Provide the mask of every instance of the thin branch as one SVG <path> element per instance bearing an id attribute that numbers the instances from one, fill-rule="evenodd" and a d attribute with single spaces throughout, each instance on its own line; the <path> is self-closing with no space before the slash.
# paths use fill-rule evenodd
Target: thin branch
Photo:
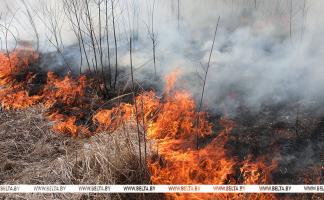
<path id="1" fill-rule="evenodd" d="M 115 91 L 116 89 L 117 80 L 118 74 L 118 52 L 117 41 L 115 20 L 116 20 L 115 17 L 115 11 L 114 0 L 111 0 L 111 10 L 112 14 L 113 30 L 114 37 L 115 49 L 115 74 L 114 83 L 113 87 Z"/>
<path id="2" fill-rule="evenodd" d="M 108 0 L 105 0 L 105 25 L 106 35 L 107 51 L 108 67 L 108 71 L 109 69 L 108 73 L 109 85 L 111 89 L 112 87 L 112 75 L 111 64 L 110 51 L 109 34 L 108 21 L 109 23 L 108 18 Z"/>
<path id="3" fill-rule="evenodd" d="M 34 32 L 36 39 L 36 44 L 37 44 L 36 49 L 38 52 L 39 48 L 39 34 L 36 27 L 34 20 L 34 19 L 31 14 L 29 9 L 25 1 L 23 0 L 20 1 L 23 3 L 23 4 L 26 10 L 28 18 Z"/>
<path id="4" fill-rule="evenodd" d="M 135 85 L 134 82 L 133 66 L 132 57 L 132 37 L 130 37 L 130 58 L 131 76 L 132 86 L 133 98 L 135 109 L 135 113 L 137 128 L 138 137 L 139 153 L 139 166 L 141 170 L 142 168 L 142 161 L 141 144 L 141 135 L 139 126 L 138 111 L 136 99 Z M 141 173 L 141 171 L 139 172 Z M 139 175 L 141 176 L 141 174 Z"/>
<path id="5" fill-rule="evenodd" d="M 210 52 L 208 61 L 206 70 L 205 71 L 204 79 L 203 84 L 201 95 L 201 96 L 198 109 L 198 113 L 196 125 L 197 124 L 196 142 L 196 148 L 199 149 L 199 132 L 198 134 L 199 128 L 199 117 L 202 107 L 204 95 L 205 89 L 207 78 L 208 73 L 210 66 L 211 58 L 213 51 L 216 38 L 218 28 L 220 19 L 220 17 L 219 15 L 217 22 L 217 23 L 214 34 L 212 45 Z"/>

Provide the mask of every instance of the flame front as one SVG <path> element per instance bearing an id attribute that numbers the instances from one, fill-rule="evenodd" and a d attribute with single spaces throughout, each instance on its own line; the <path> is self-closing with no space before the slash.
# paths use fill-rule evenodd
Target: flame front
<path id="1" fill-rule="evenodd" d="M 271 171 L 276 167 L 276 163 L 271 163 L 267 165 L 263 158 L 256 161 L 251 158 L 241 161 L 227 155 L 225 146 L 230 136 L 231 131 L 235 126 L 233 121 L 226 119 L 221 119 L 219 123 L 224 129 L 218 133 L 213 133 L 213 125 L 208 122 L 206 113 L 202 112 L 198 113 L 195 102 L 188 91 L 174 90 L 174 85 L 177 77 L 180 73 L 178 71 L 172 73 L 166 77 L 166 87 L 164 91 L 164 98 L 159 98 L 153 91 L 140 94 L 137 98 L 137 107 L 141 109 L 137 112 L 140 124 L 145 124 L 148 139 L 154 144 L 151 150 L 154 152 L 147 164 L 151 175 L 151 182 L 154 184 L 265 184 L 271 182 Z M 99 124 L 99 129 L 112 131 L 119 127 L 124 120 L 135 124 L 135 109 L 133 105 L 129 104 L 123 104 L 110 110 L 101 110 L 94 116 L 94 120 Z M 167 199 L 187 199 L 226 198 L 243 199 L 247 197 L 240 194 L 167 194 Z M 270 199 L 275 197 L 271 195 L 250 195 L 248 199 Z M 197 136 L 201 141 L 201 147 L 197 148 Z"/>
<path id="2" fill-rule="evenodd" d="M 76 124 L 78 120 L 84 117 L 84 110 L 88 108 L 89 105 L 86 101 L 85 94 L 86 82 L 87 80 L 85 76 L 80 76 L 76 81 L 68 75 L 61 79 L 52 72 L 47 72 L 47 82 L 37 94 L 29 95 L 27 85 L 37 76 L 28 70 L 33 63 L 37 61 L 38 57 L 37 53 L 30 51 L 17 50 L 7 55 L 0 52 L 0 92 L 1 106 L 5 109 L 23 109 L 39 103 L 43 103 L 47 109 L 46 115 L 49 120 L 54 122 L 53 130 L 57 132 L 66 133 L 76 136 L 81 132 L 89 135 L 89 131 L 83 126 L 79 126 Z"/>
<path id="3" fill-rule="evenodd" d="M 51 72 L 47 73 L 45 82 L 41 89 L 35 94 L 29 94 L 26 86 L 28 82 L 34 79 L 36 75 L 31 72 L 22 73 L 29 65 L 37 60 L 38 54 L 31 52 L 16 51 L 8 55 L 0 53 L 0 96 L 1 106 L 6 109 L 22 109 L 40 103 L 45 104 L 47 119 L 53 122 L 53 130 L 56 132 L 69 134 L 75 137 L 81 134 L 88 136 L 103 131 L 113 132 L 125 123 L 135 124 L 137 119 L 149 141 L 154 144 L 150 152 L 153 152 L 147 162 L 148 169 L 151 175 L 151 183 L 156 184 L 269 184 L 272 180 L 271 173 L 277 166 L 277 162 L 269 161 L 264 157 L 249 156 L 243 160 L 230 155 L 227 151 L 226 145 L 231 137 L 231 132 L 236 123 L 228 119 L 222 119 L 218 122 L 223 130 L 215 133 L 213 124 L 209 122 L 207 113 L 197 111 L 195 100 L 187 90 L 176 90 L 174 86 L 181 73 L 178 69 L 167 76 L 163 96 L 159 97 L 154 91 L 144 92 L 136 96 L 136 106 L 129 103 L 122 103 L 110 109 L 92 109 L 92 104 L 96 96 L 86 90 L 91 85 L 91 81 L 84 76 L 73 78 L 68 75 L 62 78 Z M 248 197 L 240 194 L 167 194 L 168 199 L 206 199 L 222 198 L 244 199 Z M 250 194 L 248 199 L 271 199 L 275 196 L 256 195 Z M 92 110 L 96 110 L 92 118 L 88 113 Z M 90 131 L 88 122 L 96 127 Z"/>
<path id="4" fill-rule="evenodd" d="M 6 109 L 20 109 L 30 107 L 36 103 L 41 99 L 37 96 L 29 97 L 25 89 L 26 83 L 32 78 L 32 74 L 26 73 L 22 78 L 20 73 L 28 67 L 30 63 L 35 62 L 38 58 L 38 54 L 32 51 L 15 50 L 17 51 L 12 52 L 8 55 L 1 53 L 0 54 L 0 92 L 1 106 Z"/>

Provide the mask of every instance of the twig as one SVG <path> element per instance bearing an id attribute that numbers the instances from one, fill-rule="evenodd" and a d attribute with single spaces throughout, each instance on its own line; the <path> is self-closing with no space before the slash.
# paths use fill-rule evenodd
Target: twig
<path id="1" fill-rule="evenodd" d="M 114 83 L 113 87 L 115 91 L 116 90 L 116 86 L 118 74 L 118 54 L 116 32 L 115 17 L 114 4 L 114 0 L 111 0 L 111 5 L 112 3 L 111 8 L 112 15 L 113 29 L 114 40 L 115 48 L 115 72 Z"/>
<path id="2" fill-rule="evenodd" d="M 26 3 L 24 0 L 21 0 L 21 1 L 23 4 L 27 12 L 27 15 L 30 23 L 32 27 L 35 34 L 36 39 L 37 41 L 37 45 L 36 49 L 38 52 L 39 48 L 39 34 L 36 27 L 34 20 Z"/>
<path id="3" fill-rule="evenodd" d="M 137 116 L 138 111 L 136 99 L 136 95 L 135 88 L 133 72 L 132 54 L 132 39 L 130 36 L 130 60 L 131 74 L 132 86 L 133 98 L 135 109 L 135 114 L 137 127 L 139 148 L 139 166 L 141 170 L 142 168 L 142 163 L 141 146 L 141 136 L 140 132 L 139 123 L 138 114 Z M 141 175 L 142 170 L 140 173 L 140 177 Z"/>
<path id="4" fill-rule="evenodd" d="M 220 17 L 219 15 L 217 22 L 217 23 L 214 34 L 212 46 L 210 52 L 208 61 L 206 70 L 204 70 L 205 72 L 203 83 L 202 91 L 199 105 L 198 110 L 197 123 L 196 121 L 197 126 L 196 139 L 196 145 L 197 151 L 199 148 L 199 132 L 198 134 L 199 128 L 199 115 L 201 111 L 202 107 L 202 106 L 204 95 L 205 88 L 207 79 L 208 71 L 210 67 L 211 57 L 213 52 L 216 36 L 220 19 Z"/>

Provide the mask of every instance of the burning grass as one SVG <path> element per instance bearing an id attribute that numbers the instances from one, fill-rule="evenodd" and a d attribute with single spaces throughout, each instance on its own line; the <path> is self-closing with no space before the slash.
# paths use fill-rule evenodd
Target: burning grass
<path id="1" fill-rule="evenodd" d="M 36 53 L 32 52 L 25 52 L 22 50 L 18 50 L 8 56 L 1 54 L 0 58 L 1 62 L 0 75 L 1 80 L 0 87 L 1 87 L 0 96 L 2 108 L 7 110 L 14 109 L 14 110 L 27 108 L 33 105 L 41 103 L 45 106 L 47 119 L 55 123 L 54 124 L 53 129 L 57 132 L 70 134 L 71 136 L 75 137 L 79 134 L 85 135 L 90 135 L 90 133 L 84 125 L 82 125 L 82 121 L 85 121 L 87 110 L 91 110 L 91 101 L 96 100 L 96 96 L 87 91 L 87 87 L 92 84 L 86 80 L 86 76 L 81 76 L 75 79 L 68 75 L 61 78 L 52 72 L 48 72 L 47 74 L 40 75 L 41 72 L 33 72 L 31 66 L 37 59 Z M 35 84 L 38 89 L 34 94 L 29 95 L 31 86 L 35 88 Z M 39 76 L 44 76 L 40 78 Z"/>
<path id="2" fill-rule="evenodd" d="M 28 122 L 28 127 L 32 127 L 39 135 L 35 137 L 30 133 L 17 133 L 23 138 L 28 137 L 27 142 L 21 145 L 27 156 L 34 152 L 42 152 L 43 145 L 58 140 L 53 155 L 48 155 L 46 163 L 38 162 L 42 159 L 34 156 L 35 161 L 26 162 L 33 168 L 23 167 L 17 172 L 9 174 L 13 168 L 11 164 L 2 168 L 9 171 L 3 183 L 11 183 L 7 178 L 11 177 L 13 182 L 18 181 L 19 183 L 98 184 L 148 183 L 161 184 L 275 184 L 278 176 L 283 175 L 283 153 L 280 148 L 285 145 L 280 144 L 277 140 L 285 140 L 284 144 L 289 144 L 286 140 L 303 137 L 299 132 L 290 133 L 289 129 L 275 128 L 271 129 L 267 135 L 266 141 L 257 141 L 258 136 L 254 132 L 246 133 L 240 129 L 242 125 L 239 119 L 213 118 L 202 112 L 197 112 L 196 103 L 188 91 L 175 89 L 174 85 L 181 72 L 175 71 L 166 77 L 166 85 L 163 93 L 160 97 L 153 91 L 143 92 L 138 95 L 133 103 L 121 102 L 112 106 L 102 106 L 106 103 L 91 91 L 93 81 L 85 76 L 75 77 L 68 75 L 60 77 L 51 72 L 45 74 L 45 79 L 35 92 L 30 93 L 28 89 L 36 74 L 28 70 L 35 58 L 34 54 L 16 53 L 8 56 L 1 55 L 1 63 L 0 74 L 1 82 L 0 99 L 2 106 L 6 111 L 3 115 L 7 113 L 34 113 L 32 105 L 36 105 L 43 109 L 36 116 L 42 120 L 43 126 Z M 280 196 L 259 194 L 165 194 L 167 199 L 274 199 Z M 310 177 L 308 182 L 321 183 L 323 178 L 315 179 L 314 174 L 321 176 L 323 167 L 321 161 L 306 166 L 315 168 L 317 173 L 307 173 L 302 177 Z M 6 128 L 12 122 L 4 120 L 2 124 L 7 131 L 2 135 L 9 138 L 17 134 L 14 130 Z M 8 152 L 2 157 L 7 159 L 11 154 L 15 155 L 16 140 L 2 152 Z M 36 144 L 29 150 L 23 146 L 29 143 Z M 258 134 L 262 134 L 267 128 L 263 127 Z M 27 57 L 20 62 L 19 56 Z M 64 133 L 61 138 L 56 133 Z M 237 148 L 246 144 L 247 148 Z M 71 139 L 65 135 L 71 136 L 78 139 Z M 322 147 L 321 141 L 317 146 Z M 246 137 L 241 139 L 243 133 Z M 279 137 L 272 135 L 277 133 Z M 38 139 L 44 137 L 44 141 Z M 255 139 L 256 145 L 252 143 Z"/>

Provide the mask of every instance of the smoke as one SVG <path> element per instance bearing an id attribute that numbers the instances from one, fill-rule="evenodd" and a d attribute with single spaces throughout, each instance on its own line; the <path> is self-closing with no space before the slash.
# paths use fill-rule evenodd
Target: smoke
<path id="1" fill-rule="evenodd" d="M 290 101 L 300 101 L 303 103 L 308 104 L 314 101 L 318 103 L 323 103 L 323 95 L 319 92 L 323 90 L 323 80 L 321 76 L 323 72 L 322 62 L 323 42 L 321 38 L 324 29 L 321 25 L 323 22 L 323 18 L 318 9 L 323 8 L 323 4 L 317 1 L 311 2 L 304 11 L 303 5 L 304 1 L 293 1 L 292 11 L 290 11 L 290 3 L 285 10 L 282 6 L 280 11 L 273 1 L 265 5 L 266 10 L 261 9 L 261 11 L 246 15 L 244 8 L 240 14 L 241 18 L 248 17 L 248 23 L 245 21 L 231 30 L 231 28 L 224 28 L 220 34 L 216 42 L 216 48 L 213 59 L 213 66 L 210 70 L 207 89 L 207 99 L 215 103 L 220 102 L 224 103 L 224 107 L 234 109 L 243 102 L 244 105 L 257 110 L 264 104 L 280 103 Z M 233 95 L 239 97 L 233 98 Z"/>
<path id="2" fill-rule="evenodd" d="M 179 83 L 183 87 L 191 90 L 196 98 L 199 99 L 202 87 L 201 81 L 198 74 L 202 75 L 206 67 L 211 46 L 213 34 L 218 16 L 221 18 L 210 68 L 208 73 L 204 101 L 208 108 L 233 113 L 239 107 L 243 105 L 256 110 L 265 104 L 273 104 L 291 101 L 297 101 L 305 103 L 323 103 L 324 99 L 323 59 L 324 43 L 322 36 L 324 32 L 322 11 L 324 4 L 321 0 L 302 0 L 239 0 L 235 1 L 217 0 L 179 0 L 179 6 L 177 0 L 154 1 L 144 0 L 119 0 L 116 4 L 116 13 L 118 48 L 118 61 L 119 67 L 129 70 L 129 58 L 128 45 L 130 36 L 134 37 L 134 47 L 133 62 L 136 69 L 135 78 L 141 81 L 146 80 L 154 74 L 151 36 L 152 10 L 154 3 L 154 32 L 156 39 L 157 74 L 162 76 L 177 68 L 182 69 L 184 76 Z M 27 4 L 32 11 L 40 37 L 41 44 L 40 49 L 44 52 L 56 51 L 48 40 L 53 40 L 53 36 L 46 24 L 48 20 L 44 15 L 44 6 L 51 9 L 46 17 L 56 17 L 60 28 L 61 41 L 59 43 L 60 48 L 64 49 L 63 53 L 71 60 L 73 66 L 80 66 L 80 53 L 76 47 L 77 39 L 65 14 L 62 1 L 54 1 L 30 0 Z M 7 18 L 2 14 L 1 23 L 11 15 L 17 12 L 12 25 L 22 40 L 30 40 L 35 36 L 26 15 L 26 10 L 20 1 L 6 1 L 0 11 L 7 14 Z M 91 10 L 96 34 L 98 34 L 98 13 L 96 4 L 92 1 Z M 109 27 L 111 49 L 114 49 L 112 34 L 111 13 Z M 88 68 L 83 61 L 83 69 Z M 8 6 L 12 12 L 6 12 Z M 112 53 L 112 60 L 116 56 Z M 103 62 L 107 63 L 107 57 Z"/>

